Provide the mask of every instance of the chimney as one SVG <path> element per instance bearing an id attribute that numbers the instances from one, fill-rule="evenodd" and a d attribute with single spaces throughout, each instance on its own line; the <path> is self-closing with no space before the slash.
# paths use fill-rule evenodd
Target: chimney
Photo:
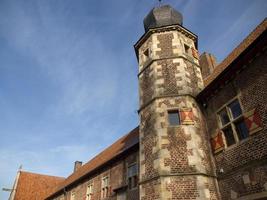
<path id="1" fill-rule="evenodd" d="M 75 161 L 74 166 L 74 172 L 75 172 L 82 166 L 82 162 L 80 161 Z"/>
<path id="2" fill-rule="evenodd" d="M 200 59 L 199 61 L 202 75 L 203 79 L 206 79 L 211 73 L 212 75 L 212 73 L 214 69 L 217 65 L 216 57 L 213 55 L 209 53 L 205 52 L 201 54 Z"/>

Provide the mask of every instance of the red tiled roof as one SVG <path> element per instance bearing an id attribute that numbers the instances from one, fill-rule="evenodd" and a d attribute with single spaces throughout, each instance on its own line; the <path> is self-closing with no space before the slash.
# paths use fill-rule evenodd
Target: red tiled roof
<path id="1" fill-rule="evenodd" d="M 139 127 L 136 127 L 136 128 L 118 140 L 106 149 L 91 160 L 82 166 L 75 172 L 68 177 L 60 184 L 48 195 L 46 199 L 47 199 L 57 193 L 64 189 L 66 187 L 95 170 L 102 166 L 106 163 L 130 148 L 139 143 Z"/>
<path id="2" fill-rule="evenodd" d="M 18 183 L 15 192 L 15 196 L 14 200 L 42 200 L 51 192 L 53 188 L 64 180 L 64 178 L 60 177 L 51 176 L 33 173 L 22 171 L 20 171 L 19 174 Z"/>
<path id="3" fill-rule="evenodd" d="M 204 84 L 206 87 L 214 81 L 225 69 L 229 67 L 232 62 L 236 59 L 262 34 L 267 28 L 267 20 L 266 18 L 247 36 L 226 58 L 214 69 L 213 73 L 204 80 Z"/>

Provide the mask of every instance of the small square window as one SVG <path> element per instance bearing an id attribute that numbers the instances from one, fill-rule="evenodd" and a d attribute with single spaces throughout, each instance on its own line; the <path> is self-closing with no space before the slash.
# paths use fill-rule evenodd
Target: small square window
<path id="1" fill-rule="evenodd" d="M 172 111 L 168 111 L 168 113 L 169 125 L 173 126 L 180 125 L 180 120 L 179 111 L 177 110 L 170 110 Z"/>

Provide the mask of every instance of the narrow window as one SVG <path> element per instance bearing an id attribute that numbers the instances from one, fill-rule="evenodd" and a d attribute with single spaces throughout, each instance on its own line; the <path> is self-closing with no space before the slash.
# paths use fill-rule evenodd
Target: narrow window
<path id="1" fill-rule="evenodd" d="M 109 178 L 110 177 L 106 176 L 102 178 L 101 190 L 102 196 L 101 194 L 102 198 L 104 198 L 108 197 L 109 193 Z"/>
<path id="2" fill-rule="evenodd" d="M 130 165 L 128 168 L 128 174 L 127 172 L 128 180 L 128 187 L 129 189 L 133 189 L 137 187 L 138 181 L 138 169 L 137 164 L 132 164 L 134 165 Z"/>
<path id="3" fill-rule="evenodd" d="M 93 195 L 93 186 L 94 185 L 90 184 L 87 186 L 86 199 L 87 200 L 91 200 Z"/>
<path id="4" fill-rule="evenodd" d="M 168 112 L 169 125 L 171 126 L 175 126 L 180 125 L 180 120 L 179 111 L 177 110 L 171 110 L 169 111 Z"/>

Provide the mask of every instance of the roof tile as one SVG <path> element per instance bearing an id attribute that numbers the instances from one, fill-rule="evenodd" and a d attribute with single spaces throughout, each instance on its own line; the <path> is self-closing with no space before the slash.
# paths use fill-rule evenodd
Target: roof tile
<path id="1" fill-rule="evenodd" d="M 51 192 L 53 188 L 64 180 L 64 178 L 60 177 L 51 176 L 33 173 L 22 171 L 20 171 L 18 182 L 15 193 L 15 197 L 14 200 L 42 200 Z"/>
<path id="2" fill-rule="evenodd" d="M 214 81 L 225 69 L 229 67 L 232 62 L 236 59 L 262 34 L 267 28 L 267 20 L 266 18 L 247 36 L 226 58 L 214 69 L 213 73 L 204 80 L 204 84 L 206 87 Z"/>
<path id="3" fill-rule="evenodd" d="M 139 126 L 132 130 L 132 131 L 125 135 L 110 146 L 102 152 L 85 164 L 79 168 L 76 172 L 72 173 L 69 177 L 55 188 L 54 189 L 47 197 L 48 198 L 52 196 L 66 187 L 93 171 L 102 166 L 109 161 L 125 151 L 130 148 L 139 143 Z"/>

